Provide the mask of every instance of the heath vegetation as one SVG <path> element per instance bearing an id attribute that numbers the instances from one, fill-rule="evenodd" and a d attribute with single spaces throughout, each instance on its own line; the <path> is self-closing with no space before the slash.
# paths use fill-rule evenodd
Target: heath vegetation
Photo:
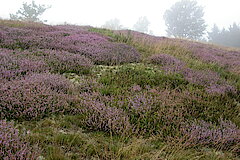
<path id="1" fill-rule="evenodd" d="M 17 159 L 21 160 L 30 159 L 141 159 L 212 159 L 239 159 L 240 151 L 240 60 L 240 52 L 236 50 L 185 40 L 157 37 L 129 30 L 114 31 L 106 29 L 68 25 L 51 26 L 38 23 L 0 20 L 0 159 Z"/>

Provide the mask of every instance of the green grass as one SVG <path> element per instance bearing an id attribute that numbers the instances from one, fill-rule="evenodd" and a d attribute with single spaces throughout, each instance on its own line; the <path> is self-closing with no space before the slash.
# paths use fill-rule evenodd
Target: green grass
<path id="1" fill-rule="evenodd" d="M 42 156 L 47 160 L 88 159 L 114 159 L 118 160 L 125 159 L 147 159 L 151 160 L 158 159 L 177 160 L 175 159 L 184 160 L 192 159 L 207 160 L 221 160 L 230 159 L 234 160 L 238 158 L 229 152 L 225 152 L 213 149 L 210 149 L 203 147 L 196 149 L 187 148 L 184 143 L 174 142 L 162 142 L 158 136 L 154 136 L 149 138 L 137 137 L 131 137 L 133 138 L 126 137 L 112 136 L 103 132 L 90 132 L 83 129 L 78 125 L 74 116 L 60 116 L 58 117 L 46 118 L 39 121 L 27 122 L 18 123 L 18 127 L 23 129 L 24 128 L 30 131 L 27 137 L 32 144 L 38 144 L 42 149 L 44 154 Z"/>
<path id="2" fill-rule="evenodd" d="M 101 73 L 101 77 L 99 78 L 99 82 L 103 84 L 105 88 L 102 88 L 102 93 L 106 95 L 124 94 L 124 91 L 126 91 L 131 87 L 135 85 L 138 85 L 144 88 L 148 86 L 150 87 L 169 88 L 171 89 L 180 88 L 187 85 L 188 83 L 181 75 L 177 74 L 167 74 L 162 71 L 154 66 L 150 65 L 138 64 L 129 64 L 131 65 L 126 65 L 106 70 Z"/>

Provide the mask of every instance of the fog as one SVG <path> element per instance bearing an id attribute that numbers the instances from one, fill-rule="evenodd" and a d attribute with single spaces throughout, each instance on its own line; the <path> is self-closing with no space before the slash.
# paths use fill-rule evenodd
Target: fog
<path id="1" fill-rule="evenodd" d="M 61 24 L 65 22 L 71 24 L 86 25 L 90 25 L 96 27 L 101 27 L 107 21 L 114 19 L 118 19 L 121 25 L 125 28 L 132 29 L 135 23 L 138 21 L 139 17 L 147 17 L 150 23 L 149 28 L 154 35 L 165 36 L 166 34 L 166 28 L 165 23 L 163 17 L 164 12 L 172 6 L 172 5 L 179 0 L 169 0 L 167 1 L 155 0 L 89 0 L 36 0 L 34 1 L 38 4 L 42 4 L 49 5 L 52 7 L 45 11 L 41 18 L 43 20 L 47 20 L 46 24 Z M 217 24 L 220 28 L 224 27 L 228 27 L 235 22 L 238 24 L 240 23 L 240 10 L 239 8 L 240 4 L 240 0 L 225 0 L 221 1 L 215 0 L 197 0 L 198 4 L 204 7 L 204 13 L 205 11 L 204 20 L 205 20 L 209 31 L 213 26 L 213 24 Z M 31 3 L 32 0 L 1 0 L 0 11 L 0 17 L 5 19 L 9 19 L 9 13 L 16 13 L 17 10 L 22 7 L 22 3 L 25 2 Z"/>

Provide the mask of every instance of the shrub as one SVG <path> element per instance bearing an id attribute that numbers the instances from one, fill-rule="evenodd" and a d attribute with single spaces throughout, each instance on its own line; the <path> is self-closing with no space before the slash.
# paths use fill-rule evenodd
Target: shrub
<path id="1" fill-rule="evenodd" d="M 219 47 L 215 47 L 213 46 L 200 43 L 192 42 L 185 42 L 185 46 L 192 52 L 195 57 L 199 58 L 204 61 L 208 63 L 215 63 L 223 67 L 228 70 L 237 73 L 235 74 L 239 74 L 240 64 L 240 52 L 238 51 L 232 51 L 224 49 Z"/>
<path id="2" fill-rule="evenodd" d="M 216 126 L 214 124 L 203 121 L 198 121 L 191 123 L 186 123 L 182 126 L 181 130 L 183 134 L 183 135 L 187 137 L 187 143 L 190 145 L 205 145 L 215 147 L 219 147 L 222 149 L 229 149 L 234 146 L 239 145 L 240 141 L 240 131 L 237 126 L 230 121 L 225 121 L 221 119 L 219 120 L 219 124 L 220 125 Z M 240 152 L 239 148 L 235 151 L 239 153 Z"/>
<path id="3" fill-rule="evenodd" d="M 46 87 L 51 89 L 51 90 L 56 92 L 60 94 L 67 94 L 73 92 L 75 87 L 73 83 L 68 80 L 68 79 L 61 75 L 55 74 L 45 73 L 43 73 L 39 74 L 33 74 L 25 79 L 31 83 L 35 83 Z"/>
<path id="4" fill-rule="evenodd" d="M 57 27 L 45 26 L 39 27 L 23 28 L 16 28 L 4 27 L 0 28 L 1 38 L 0 44 L 3 48 L 16 49 L 39 49 L 62 50 L 77 54 L 83 55 L 93 60 L 97 64 L 106 64 L 110 65 L 115 64 L 119 64 L 131 62 L 138 62 L 140 59 L 140 54 L 132 47 L 125 44 L 111 42 L 109 38 L 100 35 L 96 33 L 89 32 L 75 27 L 63 26 Z"/>
<path id="5" fill-rule="evenodd" d="M 80 111 L 84 116 L 82 122 L 87 128 L 87 129 L 100 131 L 104 131 L 109 133 L 121 135 L 124 134 L 128 134 L 130 133 L 132 128 L 130 122 L 129 123 L 129 118 L 125 112 L 121 109 L 115 107 L 111 107 L 105 104 L 100 100 L 98 99 L 101 99 L 98 94 L 94 93 L 91 94 L 87 93 L 83 93 L 85 94 L 81 94 L 79 104 L 81 107 Z"/>
<path id="6" fill-rule="evenodd" d="M 159 135 L 164 138 L 175 135 L 178 130 L 181 123 L 185 121 L 184 116 L 186 109 L 182 107 L 177 107 L 177 100 L 172 100 L 174 96 L 178 95 L 171 95 L 170 91 L 167 90 L 158 92 L 158 91 L 150 89 L 150 90 L 146 92 L 142 92 L 127 98 L 127 102 L 122 106 L 127 110 L 125 110 L 129 115 L 131 124 L 134 126 L 134 131 L 137 135 L 141 134 L 142 135 Z"/>
<path id="7" fill-rule="evenodd" d="M 67 95 L 61 92 L 56 92 L 56 90 L 63 90 L 66 88 L 62 87 L 64 80 L 62 82 L 56 81 L 56 77 L 49 82 L 45 75 L 34 76 L 29 78 L 18 80 L 8 82 L 0 86 L 0 110 L 2 118 L 13 119 L 17 119 L 21 120 L 23 119 L 28 120 L 41 118 L 53 113 L 62 112 L 65 110 L 68 105 L 67 102 Z M 37 76 L 37 81 L 36 79 Z"/>
<path id="8" fill-rule="evenodd" d="M 93 56 L 93 60 L 94 60 L 96 64 L 114 65 L 126 63 L 139 62 L 140 60 L 140 55 L 137 51 L 137 50 L 132 47 L 125 44 L 118 43 L 115 43 L 107 45 L 107 50 L 103 52 Z"/>
<path id="9" fill-rule="evenodd" d="M 20 58 L 13 54 L 11 53 L 14 51 L 8 50 L 1 50 L 0 48 L 0 76 L 0 81 L 7 81 L 24 77 L 25 76 L 34 73 L 34 72 L 39 73 L 44 72 L 49 69 L 43 60 L 34 60 L 29 58 L 23 57 L 25 58 Z M 20 52 L 16 53 L 14 54 L 20 54 L 18 53 Z"/>
<path id="10" fill-rule="evenodd" d="M 182 71 L 183 76 L 184 74 L 185 79 L 191 83 L 203 86 L 205 87 L 207 92 L 211 93 L 215 93 L 224 94 L 229 92 L 233 92 L 233 94 L 236 90 L 235 87 L 234 87 L 230 85 L 220 77 L 218 73 L 209 70 L 205 71 L 199 71 L 190 69 L 186 69 Z"/>
<path id="11" fill-rule="evenodd" d="M 56 51 L 50 50 L 48 51 L 44 51 L 42 52 L 47 52 L 43 54 L 49 54 L 49 56 L 44 55 L 46 56 L 44 58 L 47 63 L 48 63 L 50 68 L 51 68 L 52 72 L 63 74 L 61 73 L 75 73 L 79 74 L 84 73 L 89 73 L 93 64 L 91 60 L 81 55 L 71 53 L 64 51 Z"/>
<path id="12" fill-rule="evenodd" d="M 154 64 L 158 64 L 162 66 L 167 65 L 183 65 L 183 63 L 181 61 L 174 57 L 170 55 L 166 54 L 155 54 L 153 55 L 149 58 L 150 62 Z"/>
<path id="13" fill-rule="evenodd" d="M 33 149 L 28 142 L 24 141 L 20 134 L 19 133 L 18 129 L 15 129 L 13 123 L 9 122 L 8 122 L 5 120 L 0 120 L 0 155 L 1 159 L 8 160 L 36 160 L 37 158 L 40 154 L 39 150 Z"/>
<path id="14" fill-rule="evenodd" d="M 164 54 L 156 54 L 149 57 L 149 60 L 151 63 L 161 65 L 162 69 L 166 71 L 167 72 L 179 72 L 183 69 L 184 65 L 185 64 L 176 58 L 170 55 Z"/>

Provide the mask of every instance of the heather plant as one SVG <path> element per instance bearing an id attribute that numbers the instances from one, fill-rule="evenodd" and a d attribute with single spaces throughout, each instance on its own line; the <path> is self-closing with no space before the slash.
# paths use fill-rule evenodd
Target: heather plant
<path id="1" fill-rule="evenodd" d="M 61 26 L 59 27 L 42 27 L 42 29 L 26 28 L 17 28 L 1 27 L 0 29 L 3 38 L 2 38 L 0 46 L 4 48 L 15 49 L 19 48 L 22 49 L 28 49 L 33 48 L 62 50 L 78 54 L 83 55 L 91 59 L 97 64 L 106 64 L 108 65 L 125 63 L 132 62 L 138 62 L 140 59 L 140 54 L 132 47 L 125 44 L 111 42 L 109 38 L 100 35 L 96 33 L 89 32 L 85 30 L 77 30 L 76 28 L 72 28 L 68 27 L 64 28 Z"/>
<path id="2" fill-rule="evenodd" d="M 216 63 L 221 66 L 226 68 L 228 70 L 238 74 L 239 73 L 240 63 L 239 64 L 240 60 L 239 51 L 233 51 L 224 49 L 217 47 L 212 46 L 199 43 L 188 42 L 185 46 L 187 46 L 188 49 L 192 51 L 194 56 L 198 58 L 199 58 L 205 62 L 210 63 L 208 62 L 215 63 Z"/>
<path id="3" fill-rule="evenodd" d="M 29 143 L 23 139 L 22 135 L 20 135 L 19 130 L 15 128 L 13 123 L 5 120 L 0 120 L 0 155 L 1 159 L 8 160 L 35 160 L 40 155 L 40 151 L 31 147 Z"/>
<path id="4" fill-rule="evenodd" d="M 207 71 L 198 71 L 187 68 L 181 72 L 184 75 L 185 79 L 189 81 L 191 83 L 203 86 L 205 87 L 207 92 L 212 93 L 217 93 L 222 94 L 230 92 L 235 92 L 236 90 L 235 88 L 222 79 L 221 78 L 218 73 L 209 70 Z"/>
<path id="5" fill-rule="evenodd" d="M 162 65 L 162 66 L 167 65 L 177 65 L 181 64 L 181 61 L 174 57 L 170 55 L 164 54 L 156 54 L 154 55 L 153 55 L 149 58 L 152 63 Z"/>
<path id="6" fill-rule="evenodd" d="M 45 51 L 39 51 L 41 52 L 46 52 L 43 54 L 48 54 L 50 55 L 44 57 L 45 60 L 51 69 L 52 72 L 63 74 L 61 73 L 74 73 L 81 74 L 81 73 L 85 74 L 89 73 L 93 64 L 91 60 L 90 59 L 80 55 L 67 52 L 53 51 Z"/>
<path id="7" fill-rule="evenodd" d="M 128 116 L 122 109 L 114 107 L 110 107 L 97 99 L 101 99 L 97 93 L 91 93 L 93 94 L 85 93 L 84 93 L 80 95 L 79 106 L 80 104 L 81 108 L 79 108 L 79 112 L 84 115 L 83 116 L 82 122 L 87 128 L 87 129 L 100 131 L 104 131 L 109 133 L 121 135 L 130 133 L 132 128 Z"/>
<path id="8" fill-rule="evenodd" d="M 215 93 L 224 94 L 230 92 L 236 92 L 235 87 L 232 86 L 222 79 L 218 73 L 210 70 L 201 70 L 201 71 L 188 68 L 185 64 L 176 58 L 170 55 L 162 54 L 156 54 L 158 55 L 153 55 L 149 58 L 150 62 L 154 64 L 161 65 L 163 70 L 164 70 L 168 73 L 178 73 L 182 74 L 187 81 L 193 84 L 199 85 L 205 87 L 206 91 L 209 93 Z"/>
<path id="9" fill-rule="evenodd" d="M 28 74 L 35 73 L 47 72 L 49 71 L 55 73 L 68 73 L 68 72 L 80 74 L 86 74 L 90 72 L 93 64 L 91 60 L 90 59 L 80 55 L 71 53 L 65 51 L 43 50 L 38 50 L 30 51 L 32 50 L 24 51 L 6 50 L 2 49 L 1 52 L 0 56 L 2 57 L 1 60 L 2 65 L 1 68 L 2 72 L 6 72 L 7 73 L 11 72 L 12 74 L 7 77 L 12 77 L 12 80 L 14 77 L 13 72 L 15 72 L 15 76 L 19 76 L 20 77 Z"/>
<path id="10" fill-rule="evenodd" d="M 0 49 L 0 64 L 1 64 L 0 68 L 0 72 L 1 78 L 0 76 L 0 81 L 6 81 L 15 79 L 20 78 L 33 73 L 39 73 L 44 72 L 48 70 L 48 66 L 47 65 L 43 60 L 34 60 L 26 57 L 24 58 L 19 58 L 11 52 L 14 52 L 9 50 Z"/>
<path id="11" fill-rule="evenodd" d="M 149 35 L 127 30 L 117 31 L 69 25 L 53 26 L 8 21 L 0 24 L 0 84 L 0 113 L 1 119 L 14 119 L 19 127 L 27 128 L 31 134 L 25 134 L 31 144 L 39 143 L 45 159 L 192 159 L 234 159 L 234 153 L 238 152 L 239 138 L 237 129 L 229 121 L 217 122 L 220 116 L 239 126 L 239 96 L 240 78 L 238 74 L 238 51 L 231 51 L 208 45 L 182 40 L 159 37 L 153 37 Z M 192 129 L 204 138 L 199 140 L 202 144 L 197 144 L 198 139 L 191 140 L 188 135 L 192 135 Z M 211 127 L 205 127 L 200 120 L 204 120 Z M 185 141 L 175 143 L 178 138 Z M 219 138 L 208 139 L 215 136 Z M 182 142 L 188 144 L 187 148 Z M 220 136 L 228 141 L 222 140 Z"/>
<path id="12" fill-rule="evenodd" d="M 113 65 L 127 63 L 139 62 L 140 60 L 140 55 L 137 51 L 135 48 L 134 50 L 134 48 L 122 43 L 118 44 L 119 43 L 115 43 L 108 49 L 107 53 L 101 53 L 95 57 L 94 58 L 93 60 L 98 64 Z"/>
<path id="13" fill-rule="evenodd" d="M 154 64 L 161 65 L 163 69 L 167 72 L 178 72 L 182 70 L 184 66 L 184 63 L 179 60 L 176 58 L 170 55 L 164 54 L 156 54 L 149 57 L 149 61 Z"/>
<path id="14" fill-rule="evenodd" d="M 72 82 L 71 83 L 68 79 L 61 75 L 55 74 L 46 73 L 43 73 L 39 74 L 33 74 L 25 79 L 28 79 L 26 80 L 32 83 L 38 83 L 40 85 L 45 86 L 51 89 L 51 90 L 61 94 L 71 94 L 75 89 L 75 87 Z"/>
<path id="15" fill-rule="evenodd" d="M 198 60 L 204 62 L 205 65 L 210 63 L 217 64 L 232 72 L 238 74 L 240 69 L 239 68 L 239 50 L 231 50 L 212 45 L 189 41 L 177 39 L 171 39 L 163 37 L 156 37 L 141 33 L 133 31 L 124 30 L 122 31 L 115 31 L 114 34 L 119 35 L 126 38 L 131 36 L 131 41 L 128 41 L 128 44 L 130 44 L 137 48 L 140 52 L 142 57 L 146 58 L 150 56 L 154 53 L 161 53 L 161 52 L 172 55 L 176 56 L 185 62 L 189 63 L 189 62 Z M 195 66 L 194 62 L 192 65 Z M 106 33 L 102 33 L 106 35 Z M 115 36 L 110 36 L 113 37 Z"/>
<path id="16" fill-rule="evenodd" d="M 211 123 L 206 122 L 202 120 L 202 121 L 199 120 L 195 122 L 191 123 L 186 123 L 182 126 L 181 131 L 183 135 L 187 137 L 187 142 L 185 142 L 189 145 L 205 145 L 222 149 L 232 149 L 239 154 L 240 150 L 236 147 L 239 147 L 240 141 L 240 131 L 238 127 L 230 121 L 225 121 L 227 120 L 220 119 L 217 126 Z"/>
<path id="17" fill-rule="evenodd" d="M 36 75 L 32 77 L 24 79 L 11 81 L 1 85 L 0 90 L 0 104 L 1 118 L 24 120 L 38 119 L 49 115 L 53 113 L 64 112 L 68 106 L 67 99 L 67 95 L 61 92 L 58 93 L 56 90 L 64 90 L 63 83 L 67 81 L 63 80 L 62 82 L 56 81 L 52 81 L 60 78 L 58 77 L 50 76 L 51 78 L 53 77 L 55 78 L 50 80 L 53 82 L 49 82 L 48 76 L 44 75 Z"/>
<path id="18" fill-rule="evenodd" d="M 142 135 L 146 136 L 153 135 L 157 135 L 163 138 L 171 137 L 178 132 L 179 127 L 181 123 L 185 121 L 186 114 L 187 108 L 181 107 L 182 101 L 189 95 L 176 91 L 171 91 L 168 89 L 156 89 L 152 88 L 144 89 L 139 90 L 140 85 L 136 87 L 138 90 L 133 92 L 132 89 L 130 94 L 126 96 L 121 96 L 111 101 L 114 105 L 124 109 L 124 110 L 129 116 L 130 121 L 133 127 L 133 132 L 137 135 Z M 136 86 L 133 86 L 135 88 Z"/>

